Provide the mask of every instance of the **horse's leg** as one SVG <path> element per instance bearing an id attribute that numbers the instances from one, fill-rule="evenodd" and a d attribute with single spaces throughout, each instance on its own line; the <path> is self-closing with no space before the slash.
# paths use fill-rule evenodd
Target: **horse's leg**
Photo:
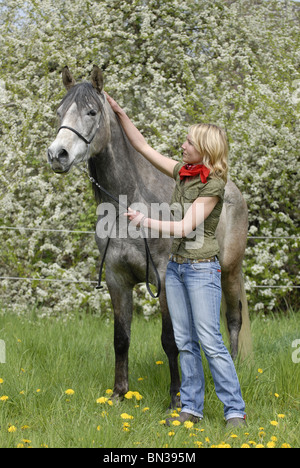
<path id="1" fill-rule="evenodd" d="M 107 282 L 114 310 L 114 339 L 115 361 L 115 379 L 113 397 L 122 397 L 129 391 L 128 376 L 128 354 L 130 342 L 131 326 L 133 305 L 132 294 L 132 289 L 128 287 L 125 289 L 123 284 L 116 285 L 112 286 Z"/>
<path id="2" fill-rule="evenodd" d="M 180 386 L 180 379 L 178 365 L 178 350 L 175 342 L 172 323 L 171 320 L 167 304 L 165 289 L 163 285 L 160 296 L 160 304 L 162 316 L 162 331 L 161 340 L 163 348 L 168 358 L 169 362 L 170 373 L 171 381 L 170 387 L 171 403 L 171 408 L 176 408 L 181 406 L 179 394 Z"/>

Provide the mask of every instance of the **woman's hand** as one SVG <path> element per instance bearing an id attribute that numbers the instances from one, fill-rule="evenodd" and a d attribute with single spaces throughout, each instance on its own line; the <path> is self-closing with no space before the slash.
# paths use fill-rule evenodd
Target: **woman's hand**
<path id="1" fill-rule="evenodd" d="M 117 114 L 119 114 L 123 112 L 123 110 L 119 105 L 113 98 L 109 96 L 107 92 L 105 92 L 105 93 L 107 100 L 111 107 L 113 111 Z"/>
<path id="2" fill-rule="evenodd" d="M 143 222 L 145 221 L 146 217 L 143 213 L 141 213 L 138 211 L 133 210 L 130 208 L 128 208 L 128 212 L 123 214 L 125 215 L 123 216 L 127 216 L 134 226 L 138 227 L 142 225 L 143 227 Z"/>

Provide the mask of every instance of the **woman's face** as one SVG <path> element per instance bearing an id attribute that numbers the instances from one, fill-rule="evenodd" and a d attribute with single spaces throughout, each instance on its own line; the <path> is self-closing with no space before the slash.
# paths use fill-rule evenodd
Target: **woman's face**
<path id="1" fill-rule="evenodd" d="M 187 164 L 198 164 L 202 163 L 203 158 L 197 149 L 194 147 L 192 139 L 190 133 L 188 136 L 187 134 L 187 139 L 182 146 L 183 154 L 183 162 Z"/>

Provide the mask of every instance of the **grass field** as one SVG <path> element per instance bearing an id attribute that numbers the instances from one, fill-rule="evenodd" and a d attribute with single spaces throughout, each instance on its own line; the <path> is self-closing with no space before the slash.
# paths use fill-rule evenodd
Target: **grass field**
<path id="1" fill-rule="evenodd" d="M 300 314 L 291 312 L 287 315 L 253 318 L 252 323 L 254 342 L 254 355 L 251 363 L 236 363 L 246 405 L 248 428 L 226 431 L 223 416 L 223 408 L 215 394 L 212 380 L 205 360 L 206 385 L 205 416 L 201 423 L 191 428 L 180 426 L 167 427 L 160 422 L 167 417 L 166 409 L 169 403 L 169 369 L 160 342 L 161 324 L 159 318 L 155 317 L 147 321 L 143 317 L 135 316 L 132 327 L 132 341 L 130 349 L 130 387 L 131 393 L 122 401 L 110 401 L 108 397 L 114 380 L 113 320 L 109 317 L 76 316 L 66 321 L 62 319 L 37 319 L 34 313 L 19 317 L 2 312 L 0 316 L 0 339 L 6 342 L 6 363 L 0 364 L 0 448 L 30 447 L 69 448 L 73 447 L 138 448 L 170 448 L 251 447 L 300 447 L 300 365 L 294 357 L 300 356 L 292 345 L 300 336 Z"/>

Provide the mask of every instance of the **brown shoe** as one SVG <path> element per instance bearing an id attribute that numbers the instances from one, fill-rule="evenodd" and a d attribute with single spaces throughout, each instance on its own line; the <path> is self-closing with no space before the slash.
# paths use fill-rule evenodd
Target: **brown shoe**
<path id="1" fill-rule="evenodd" d="M 231 418 L 226 421 L 226 428 L 237 428 L 245 426 L 247 426 L 246 420 L 243 418 Z"/>
<path id="2" fill-rule="evenodd" d="M 173 421 L 178 421 L 181 423 L 183 423 L 187 421 L 193 422 L 194 424 L 198 423 L 201 419 L 201 418 L 185 412 L 181 412 L 179 416 L 180 417 L 174 417 L 166 419 L 166 425 L 169 426 L 171 425 Z"/>

